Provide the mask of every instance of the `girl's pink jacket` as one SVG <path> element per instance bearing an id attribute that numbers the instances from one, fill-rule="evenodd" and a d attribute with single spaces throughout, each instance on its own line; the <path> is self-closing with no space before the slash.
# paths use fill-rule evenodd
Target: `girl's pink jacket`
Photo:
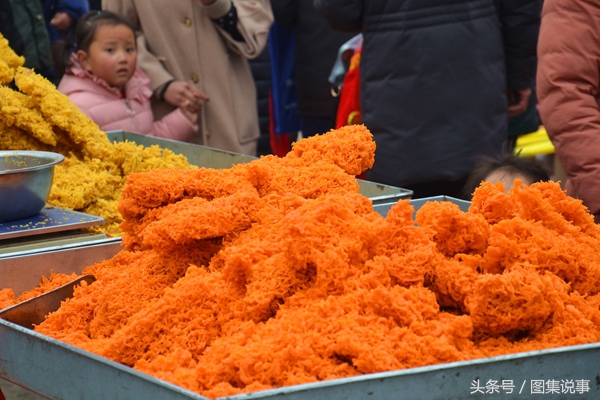
<path id="1" fill-rule="evenodd" d="M 124 98 L 118 89 L 110 86 L 103 80 L 85 71 L 75 58 L 72 58 L 73 64 L 63 77 L 58 86 L 58 90 L 67 95 L 74 104 L 97 124 L 104 131 L 119 130 L 181 141 L 188 141 L 198 131 L 198 127 L 187 118 L 179 108 L 166 115 L 160 121 L 154 121 L 150 99 L 153 93 L 149 87 L 149 79 L 141 70 L 137 69 L 126 85 Z"/>

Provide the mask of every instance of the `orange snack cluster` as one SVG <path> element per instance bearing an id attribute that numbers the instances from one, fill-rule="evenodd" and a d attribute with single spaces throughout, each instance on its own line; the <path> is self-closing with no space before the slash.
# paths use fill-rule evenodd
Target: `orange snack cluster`
<path id="1" fill-rule="evenodd" d="M 17 304 L 24 301 L 45 293 L 68 283 L 74 280 L 79 276 L 76 273 L 70 274 L 57 273 L 51 272 L 49 277 L 42 277 L 39 285 L 32 289 L 22 293 L 20 296 L 16 297 L 14 291 L 10 288 L 0 289 L 0 310 Z"/>
<path id="2" fill-rule="evenodd" d="M 14 291 L 10 288 L 5 288 L 0 290 L 0 310 L 14 305 L 17 304 Z"/>
<path id="3" fill-rule="evenodd" d="M 557 183 L 517 184 L 506 194 L 502 185 L 484 184 L 476 190 L 469 212 L 463 212 L 453 203 L 430 202 L 415 212 L 408 200 L 400 200 L 385 217 L 374 211 L 371 201 L 360 194 L 354 175 L 371 166 L 375 146 L 365 126 L 350 126 L 299 142 L 285 158 L 266 157 L 225 170 L 157 171 L 129 175 L 118 207 L 123 216 L 123 250 L 113 258 L 85 269 L 98 278 L 93 284 L 75 289 L 75 294 L 35 330 L 212 398 L 297 384 L 532 350 L 600 341 L 600 229 L 580 202 L 566 196 Z"/>

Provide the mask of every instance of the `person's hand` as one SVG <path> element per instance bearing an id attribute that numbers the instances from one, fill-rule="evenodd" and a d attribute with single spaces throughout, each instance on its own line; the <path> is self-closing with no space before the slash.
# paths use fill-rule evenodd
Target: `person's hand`
<path id="1" fill-rule="evenodd" d="M 70 15 L 64 12 L 57 12 L 53 17 L 49 23 L 56 29 L 61 32 L 67 31 L 75 22 L 74 18 Z"/>
<path id="2" fill-rule="evenodd" d="M 530 88 L 518 90 L 514 89 L 507 89 L 508 109 L 508 113 L 509 117 L 513 117 L 520 114 L 524 113 L 527 109 L 528 105 L 532 92 L 531 87 Z"/>
<path id="3" fill-rule="evenodd" d="M 198 111 L 194 110 L 190 108 L 190 102 L 186 101 L 184 105 L 180 108 L 184 115 L 190 120 L 192 124 L 197 124 L 198 118 Z"/>
<path id="4" fill-rule="evenodd" d="M 204 103 L 209 101 L 208 97 L 193 85 L 184 81 L 173 81 L 168 87 L 163 96 L 163 99 L 168 103 L 176 107 L 185 107 L 191 111 L 189 112 L 199 112 L 201 109 Z"/>

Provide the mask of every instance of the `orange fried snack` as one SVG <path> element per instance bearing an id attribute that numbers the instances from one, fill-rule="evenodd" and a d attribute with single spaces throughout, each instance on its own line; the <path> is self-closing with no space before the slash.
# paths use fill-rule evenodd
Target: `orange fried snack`
<path id="1" fill-rule="evenodd" d="M 456 204 L 449 202 L 441 202 L 437 204 L 434 202 L 428 202 L 419 209 L 416 216 L 416 221 L 421 227 L 431 229 L 432 240 L 435 242 L 441 252 L 447 256 L 452 257 L 456 254 L 460 253 L 471 254 L 483 254 L 487 245 L 487 241 L 489 234 L 489 226 L 483 217 L 478 214 L 462 212 Z"/>
<path id="2" fill-rule="evenodd" d="M 322 160 L 336 165 L 341 168 L 347 173 L 351 175 L 358 175 L 373 166 L 376 146 L 375 142 L 371 138 L 371 133 L 362 125 L 348 125 L 327 133 L 329 140 L 321 140 L 318 135 L 293 143 L 292 150 L 286 157 L 299 157 L 309 164 L 313 162 Z"/>
<path id="3" fill-rule="evenodd" d="M 23 293 L 17 298 L 17 302 L 21 302 L 37 296 L 57 288 L 70 282 L 74 280 L 79 276 L 75 273 L 70 274 L 56 273 L 51 272 L 50 277 L 42 277 L 41 281 L 39 285 L 33 289 Z"/>
<path id="4" fill-rule="evenodd" d="M 0 309 L 8 307 L 30 299 L 53 290 L 74 280 L 79 276 L 75 273 L 69 274 L 57 273 L 51 272 L 49 276 L 47 277 L 42 276 L 39 285 L 32 289 L 22 293 L 21 295 L 16 298 L 13 290 L 9 288 L 1 289 L 0 292 Z"/>
<path id="5" fill-rule="evenodd" d="M 360 125 L 353 136 L 333 131 L 298 143 L 294 151 L 282 158 L 266 157 L 225 170 L 200 169 L 152 171 L 128 175 L 119 207 L 123 217 L 123 250 L 113 258 L 84 269 L 98 280 L 79 290 L 35 330 L 211 398 L 298 384 L 524 351 L 600 341 L 600 245 L 597 227 L 590 224 L 584 206 L 566 196 L 557 184 L 517 185 L 507 194 L 501 186 L 485 184 L 478 188 L 468 213 L 449 203 L 431 202 L 422 207 L 413 221 L 413 207 L 404 199 L 393 206 L 385 218 L 374 211 L 371 201 L 359 193 L 354 175 L 375 148 L 367 143 L 373 137 Z M 337 148 L 352 152 L 346 158 Z"/>
<path id="6" fill-rule="evenodd" d="M 471 288 L 472 292 L 466 295 L 465 304 L 473 322 L 474 329 L 478 331 L 480 335 L 498 336 L 504 334 L 517 334 L 521 332 L 537 331 L 542 327 L 553 311 L 553 297 L 556 297 L 551 279 L 530 270 L 525 266 L 521 268 L 514 268 L 510 271 L 503 274 L 488 274 L 478 277 Z"/>
<path id="7" fill-rule="evenodd" d="M 0 310 L 14 305 L 17 303 L 15 297 L 14 291 L 10 288 L 0 289 Z"/>

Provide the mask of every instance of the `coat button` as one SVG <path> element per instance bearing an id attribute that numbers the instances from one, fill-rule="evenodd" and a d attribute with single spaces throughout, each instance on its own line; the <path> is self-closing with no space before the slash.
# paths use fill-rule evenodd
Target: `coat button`
<path id="1" fill-rule="evenodd" d="M 192 20 L 189 18 L 185 18 L 184 20 L 184 24 L 186 27 L 190 27 L 192 24 Z"/>
<path id="2" fill-rule="evenodd" d="M 192 74 L 191 79 L 195 85 L 196 84 L 199 82 L 199 78 L 197 74 L 193 73 L 195 74 Z"/>

